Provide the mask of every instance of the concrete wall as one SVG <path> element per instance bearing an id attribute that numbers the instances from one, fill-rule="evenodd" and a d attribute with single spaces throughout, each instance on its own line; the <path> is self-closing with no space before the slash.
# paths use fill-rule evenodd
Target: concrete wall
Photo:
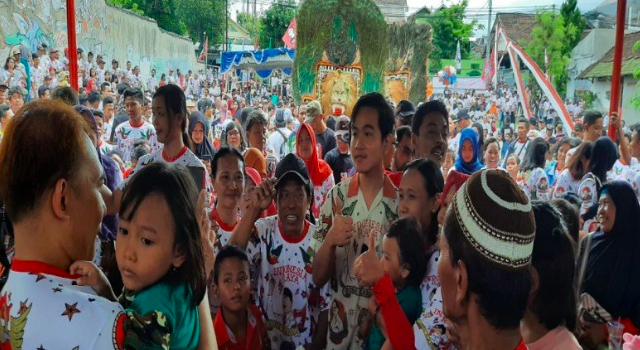
<path id="1" fill-rule="evenodd" d="M 167 71 L 169 67 L 183 71 L 203 69 L 203 65 L 198 63 L 191 40 L 159 29 L 155 21 L 118 8 L 105 3 L 105 0 L 76 0 L 76 26 L 78 46 L 86 53 L 91 50 L 95 55 L 102 54 L 107 61 L 106 67 L 110 67 L 111 60 L 114 58 L 120 61 L 120 67 L 124 68 L 127 60 L 131 61 L 133 66 L 139 65 L 142 73 L 147 74 L 153 67 L 160 73 Z M 67 47 L 66 0 L 0 0 L 0 57 L 6 58 L 12 46 L 19 44 L 28 45 L 34 53 L 39 44 L 45 43 L 50 47 L 55 47 L 62 50 Z"/>
<path id="2" fill-rule="evenodd" d="M 633 123 L 640 122 L 640 115 L 633 105 L 632 100 L 636 94 L 638 80 L 630 76 L 624 76 L 622 86 L 622 109 L 623 117 L 627 124 L 628 125 Z M 609 109 L 611 86 L 611 82 L 609 78 L 594 80 L 591 86 L 591 90 L 598 96 L 594 104 L 593 109 L 607 113 Z"/>
<path id="3" fill-rule="evenodd" d="M 582 40 L 578 44 L 572 51 L 569 65 L 568 74 L 569 78 L 567 86 L 567 98 L 573 99 L 576 91 L 583 90 L 589 90 L 591 86 L 590 80 L 577 80 L 576 77 L 592 64 L 604 56 L 614 45 L 614 30 L 610 29 L 599 28 L 593 30 Z"/>

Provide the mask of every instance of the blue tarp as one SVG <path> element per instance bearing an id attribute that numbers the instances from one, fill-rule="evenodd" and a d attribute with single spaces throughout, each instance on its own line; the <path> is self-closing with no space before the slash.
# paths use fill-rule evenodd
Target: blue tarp
<path id="1" fill-rule="evenodd" d="M 276 49 L 268 49 L 253 51 L 237 51 L 223 52 L 221 59 L 221 73 L 225 73 L 232 69 L 252 69 L 262 78 L 267 79 L 272 73 L 276 69 L 282 70 L 285 75 L 290 75 L 292 71 L 293 61 L 295 57 L 295 49 L 278 48 Z"/>

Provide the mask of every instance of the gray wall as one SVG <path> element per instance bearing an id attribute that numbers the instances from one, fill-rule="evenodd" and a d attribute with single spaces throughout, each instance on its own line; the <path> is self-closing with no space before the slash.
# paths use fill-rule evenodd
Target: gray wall
<path id="1" fill-rule="evenodd" d="M 171 67 L 185 72 L 190 69 L 203 69 L 203 65 L 197 62 L 193 45 L 189 39 L 160 30 L 155 21 L 106 4 L 104 0 L 76 0 L 76 26 L 78 47 L 83 48 L 84 52 L 92 51 L 97 56 L 100 52 L 106 59 L 108 68 L 113 57 L 120 62 L 120 67 L 124 67 L 127 60 L 131 61 L 133 66 L 140 66 L 142 73 L 147 74 L 153 67 L 160 73 L 165 72 Z M 6 58 L 11 47 L 20 43 L 29 47 L 34 51 L 40 43 L 45 43 L 50 47 L 55 47 L 61 50 L 67 47 L 66 2 L 62 0 L 0 0 L 0 58 Z"/>

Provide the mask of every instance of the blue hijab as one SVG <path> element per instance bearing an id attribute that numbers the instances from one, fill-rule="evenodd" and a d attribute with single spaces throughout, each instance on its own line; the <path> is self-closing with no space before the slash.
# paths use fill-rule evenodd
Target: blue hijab
<path id="1" fill-rule="evenodd" d="M 482 164 L 478 160 L 479 149 L 478 142 L 478 136 L 476 132 L 471 128 L 467 128 L 461 131 L 460 138 L 457 160 L 455 164 L 455 169 L 459 172 L 464 174 L 471 175 L 482 168 Z M 467 163 L 463 160 L 462 153 L 463 145 L 465 140 L 469 140 L 473 147 L 473 154 L 472 161 Z"/>

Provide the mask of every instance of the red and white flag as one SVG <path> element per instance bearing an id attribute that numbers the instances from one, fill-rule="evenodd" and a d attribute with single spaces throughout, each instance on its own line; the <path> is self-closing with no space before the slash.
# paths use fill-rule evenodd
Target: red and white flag
<path id="1" fill-rule="evenodd" d="M 296 39 L 297 33 L 297 25 L 296 18 L 294 18 L 291 22 L 282 38 L 282 40 L 284 43 L 286 48 L 290 49 L 294 49 L 296 47 L 297 37 Z"/>
<path id="2" fill-rule="evenodd" d="M 208 52 L 208 36 L 205 40 L 204 44 L 203 49 L 197 59 L 200 61 L 202 61 L 206 60 Z"/>

